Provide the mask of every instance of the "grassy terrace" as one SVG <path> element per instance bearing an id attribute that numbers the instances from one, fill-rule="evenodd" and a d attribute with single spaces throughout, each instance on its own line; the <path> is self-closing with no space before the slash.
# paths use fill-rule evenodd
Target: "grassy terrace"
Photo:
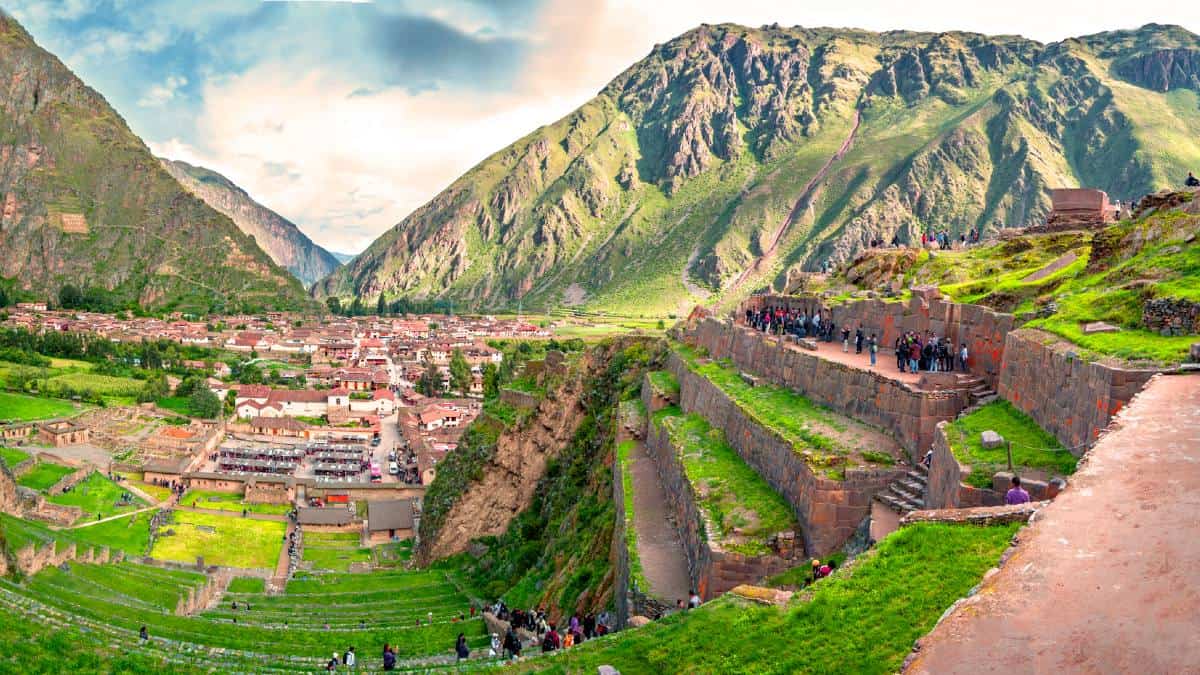
<path id="1" fill-rule="evenodd" d="M 57 504 L 81 507 L 83 514 L 80 520 L 94 520 L 97 516 L 106 517 L 138 509 L 146 505 L 144 501 L 132 495 L 132 500 L 118 506 L 122 498 L 127 492 L 124 488 L 110 480 L 99 472 L 93 472 L 68 492 L 48 497 L 48 501 Z"/>
<path id="2" fill-rule="evenodd" d="M 19 485 L 40 491 L 48 489 L 57 483 L 64 477 L 74 472 L 74 468 L 47 462 L 39 462 L 16 480 Z"/>
<path id="3" fill-rule="evenodd" d="M 251 513 L 273 515 L 282 515 L 288 513 L 293 507 L 289 504 L 254 504 L 244 502 L 241 496 L 228 492 L 197 490 L 189 490 L 180 500 L 180 505 L 198 508 L 233 512 L 240 514 L 244 509 Z"/>
<path id="4" fill-rule="evenodd" d="M 653 422 L 657 427 L 665 427 L 682 461 L 685 472 L 710 522 L 719 531 L 706 533 L 710 539 L 721 543 L 726 549 L 749 555 L 759 555 L 768 552 L 765 541 L 770 534 L 796 529 L 795 517 L 788 503 L 766 483 L 757 472 L 745 463 L 733 448 L 728 445 L 720 431 L 711 427 L 704 418 L 694 413 L 685 415 L 676 407 L 669 407 L 654 413 Z"/>
<path id="5" fill-rule="evenodd" d="M 29 454 L 22 450 L 16 448 L 0 447 L 0 459 L 11 469 L 19 464 L 29 458 Z"/>
<path id="6" fill-rule="evenodd" d="M 706 378 L 732 399 L 740 410 L 760 425 L 777 433 L 793 445 L 794 450 L 806 459 L 808 465 L 826 477 L 838 480 L 843 479 L 846 466 L 889 465 L 894 461 L 888 453 L 880 452 L 879 448 L 844 440 L 847 430 L 861 425 L 787 388 L 767 383 L 751 386 L 742 379 L 737 369 L 728 363 L 719 361 L 701 361 L 695 349 L 685 344 L 674 344 L 674 349 L 692 371 Z"/>
<path id="7" fill-rule="evenodd" d="M 201 575 L 125 563 L 117 565 L 71 565 L 68 571 L 52 567 L 21 583 L 0 580 L 0 606 L 6 613 L 20 602 L 40 602 L 70 616 L 64 620 L 93 632 L 115 635 L 127 650 L 140 648 L 135 636 L 142 624 L 148 627 L 152 638 L 183 642 L 162 647 L 215 659 L 209 666 L 227 671 L 256 672 L 269 667 L 312 671 L 331 653 L 355 644 L 362 659 L 377 666 L 377 650 L 385 641 L 395 646 L 401 658 L 449 652 L 459 631 L 468 634 L 472 648 L 481 648 L 487 639 L 481 619 L 452 623 L 449 600 L 455 591 L 442 577 L 417 573 L 408 585 L 396 584 L 397 575 L 380 575 L 378 587 L 390 597 L 382 598 L 353 593 L 270 596 L 253 593 L 228 594 L 218 609 L 195 617 L 174 616 L 171 612 L 188 587 L 204 583 Z M 32 622 L 61 619 L 43 610 L 28 616 Z M 425 618 L 431 610 L 435 612 L 433 623 L 416 627 L 416 618 Z M 458 611 L 465 609 L 465 601 L 454 600 Z M 239 600 L 239 611 L 230 609 L 233 599 Z M 209 653 L 210 649 L 224 650 L 219 655 Z"/>
<path id="8" fill-rule="evenodd" d="M 145 555 L 149 540 L 149 511 L 93 525 L 71 529 L 53 530 L 40 523 L 19 519 L 6 514 L 0 514 L 0 529 L 11 552 L 30 544 L 41 545 L 55 541 L 60 547 L 73 543 L 83 547 L 107 547 L 124 551 L 131 555 Z"/>
<path id="9" fill-rule="evenodd" d="M 371 549 L 359 546 L 360 536 L 355 533 L 333 533 L 305 532 L 303 539 L 303 560 L 312 563 L 314 568 L 342 572 L 347 572 L 352 563 L 367 563 L 372 561 Z"/>
<path id="10" fill-rule="evenodd" d="M 594 672 L 600 664 L 610 664 L 622 672 L 896 673 L 916 639 L 930 630 L 947 607 L 978 583 L 985 571 L 996 563 L 1018 526 L 977 527 L 968 525 L 916 524 L 892 534 L 850 568 L 840 570 L 783 608 L 755 605 L 725 597 L 692 612 L 676 614 L 647 626 L 589 642 L 552 658 L 536 658 L 518 665 L 518 671 Z"/>
<path id="11" fill-rule="evenodd" d="M 637 533 L 635 524 L 634 503 L 634 489 L 632 471 L 630 464 L 630 454 L 636 446 L 637 440 L 626 440 L 617 445 L 616 454 L 619 463 L 623 492 L 625 539 L 624 543 L 628 552 L 628 565 L 631 582 L 644 591 L 649 588 L 645 578 L 637 546 Z"/>
<path id="12" fill-rule="evenodd" d="M 676 378 L 668 371 L 654 371 L 647 373 L 652 387 L 657 391 L 677 398 L 680 392 L 680 386 Z"/>
<path id="13" fill-rule="evenodd" d="M 253 520 L 232 516 L 225 516 L 177 510 L 172 513 L 172 521 L 161 529 L 150 554 L 157 559 L 193 563 L 198 556 L 203 556 L 205 563 L 233 567 L 274 569 L 277 563 L 286 526 L 283 522 Z M 174 535 L 165 535 L 165 531 L 174 531 Z"/>
<path id="14" fill-rule="evenodd" d="M 1075 471 L 1077 459 L 1061 445 L 1055 437 L 1042 429 L 1034 420 L 1007 401 L 1000 400 L 989 404 L 949 425 L 945 431 L 957 461 L 971 466 L 973 470 L 966 478 L 967 483 L 976 487 L 991 488 L 992 476 L 996 471 L 1007 470 L 1007 452 L 1005 448 L 983 449 L 981 439 L 981 432 L 992 429 L 1012 444 L 1013 462 L 1017 472 L 1032 469 L 1037 472 L 1066 477 Z"/>
<path id="15" fill-rule="evenodd" d="M 27 421 L 69 416 L 75 414 L 77 408 L 69 401 L 53 398 L 31 396 L 6 392 L 0 392 L 0 421 Z"/>

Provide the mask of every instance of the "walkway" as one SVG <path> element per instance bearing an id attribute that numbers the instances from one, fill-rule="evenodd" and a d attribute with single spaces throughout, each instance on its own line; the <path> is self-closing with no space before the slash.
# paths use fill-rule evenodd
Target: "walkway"
<path id="1" fill-rule="evenodd" d="M 787 342 L 787 348 L 805 353 L 812 354 L 824 359 L 859 369 L 878 373 L 883 376 L 905 384 L 916 385 L 924 373 L 900 372 L 897 368 L 894 350 L 889 347 L 880 346 L 875 367 L 871 367 L 865 339 L 862 354 L 855 354 L 854 337 L 852 333 L 847 353 L 843 352 L 840 337 L 834 342 L 817 341 L 818 350 L 814 351 L 803 348 L 792 342 Z M 748 327 L 742 322 L 737 325 L 740 330 L 758 332 L 766 337 L 766 334 Z M 780 336 L 772 334 L 771 339 L 779 340 Z"/>
<path id="2" fill-rule="evenodd" d="M 64 528 L 51 528 L 54 529 L 81 529 L 116 520 L 130 517 L 137 514 L 149 511 L 155 511 L 159 509 L 160 505 L 152 505 L 135 510 L 123 512 L 118 514 L 102 518 L 98 520 L 91 520 L 84 523 L 74 525 Z"/>
<path id="3" fill-rule="evenodd" d="M 671 606 L 680 598 L 686 601 L 691 584 L 682 543 L 674 526 L 668 519 L 669 510 L 664 490 L 653 461 L 647 453 L 643 443 L 639 440 L 629 456 L 633 486 L 634 508 L 634 522 L 637 538 L 637 551 L 649 589 L 641 589 Z"/>
<path id="4" fill-rule="evenodd" d="M 1117 417 L 1120 428 L 1100 440 L 1073 478 L 1070 486 L 1025 529 L 1015 553 L 975 596 L 920 641 L 920 651 L 907 670 L 911 673 L 1052 672 L 1170 673 L 1195 672 L 1200 660 L 1200 589 L 1196 584 L 1200 569 L 1200 375 L 1158 376 Z"/>

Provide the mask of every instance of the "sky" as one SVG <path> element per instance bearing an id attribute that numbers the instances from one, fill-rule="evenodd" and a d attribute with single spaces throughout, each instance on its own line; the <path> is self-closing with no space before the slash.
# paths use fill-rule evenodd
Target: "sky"
<path id="1" fill-rule="evenodd" d="M 331 251 L 356 253 L 479 161 L 524 135 L 569 113 L 658 44 L 703 23 L 769 24 L 1018 34 L 1045 42 L 1107 30 L 1136 27 L 1150 22 L 1178 24 L 1200 33 L 1200 4 L 1173 0 L 1107 1 L 1006 0 L 1002 2 L 847 0 L 835 2 L 732 0 L 390 0 L 354 2 L 215 0 L 11 0 L 3 6 L 89 85 L 101 92 L 157 155 L 201 165 L 222 173 Z"/>

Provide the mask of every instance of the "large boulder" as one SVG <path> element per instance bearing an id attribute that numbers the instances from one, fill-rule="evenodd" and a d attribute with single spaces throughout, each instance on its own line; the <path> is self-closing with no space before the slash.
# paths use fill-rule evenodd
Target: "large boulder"
<path id="1" fill-rule="evenodd" d="M 999 434 L 992 430 L 986 430 L 981 433 L 981 441 L 983 449 L 994 449 L 1002 447 L 1005 442 L 1004 438 Z"/>

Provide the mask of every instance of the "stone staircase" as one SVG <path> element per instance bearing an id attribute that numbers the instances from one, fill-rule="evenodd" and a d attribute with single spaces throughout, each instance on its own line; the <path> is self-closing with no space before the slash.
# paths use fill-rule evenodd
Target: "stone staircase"
<path id="1" fill-rule="evenodd" d="M 970 398 L 970 403 L 967 409 L 973 411 L 997 399 L 997 393 L 981 377 L 962 373 L 956 376 L 957 382 L 955 388 L 968 391 Z"/>
<path id="2" fill-rule="evenodd" d="M 901 516 L 924 508 L 928 469 L 922 464 L 918 463 L 915 467 L 889 484 L 886 490 L 876 494 L 875 499 Z"/>

